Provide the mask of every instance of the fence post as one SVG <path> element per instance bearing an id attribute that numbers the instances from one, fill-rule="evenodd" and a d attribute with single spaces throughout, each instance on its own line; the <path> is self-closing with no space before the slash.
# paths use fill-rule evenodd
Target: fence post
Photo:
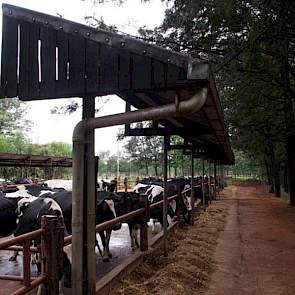
<path id="1" fill-rule="evenodd" d="M 25 240 L 23 244 L 23 282 L 24 286 L 28 287 L 31 283 L 30 284 L 31 270 L 30 265 L 31 261 L 30 244 L 30 240 Z"/>
<path id="2" fill-rule="evenodd" d="M 41 250 L 42 272 L 47 278 L 45 282 L 41 287 L 41 295 L 59 295 L 59 281 L 63 266 L 63 237 L 64 229 L 61 225 L 61 220 L 56 216 L 50 215 L 46 215 L 41 217 L 41 226 L 45 231 L 45 233 L 41 235 Z"/>
<path id="3" fill-rule="evenodd" d="M 140 203 L 143 208 L 145 208 L 145 210 L 144 215 L 143 213 L 141 217 L 140 228 L 140 250 L 143 251 L 143 252 L 148 250 L 148 226 L 147 222 L 149 221 L 150 217 L 150 210 L 149 203 L 147 197 L 147 195 L 140 195 Z"/>

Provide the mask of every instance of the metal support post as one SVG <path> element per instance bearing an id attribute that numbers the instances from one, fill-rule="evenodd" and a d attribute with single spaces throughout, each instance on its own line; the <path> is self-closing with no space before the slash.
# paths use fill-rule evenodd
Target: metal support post
<path id="1" fill-rule="evenodd" d="M 164 238 L 163 236 L 164 244 L 164 255 L 166 258 L 168 254 L 167 249 L 168 248 L 167 243 L 167 210 L 168 205 L 167 198 L 167 176 L 168 156 L 168 148 L 170 141 L 170 137 L 168 136 L 164 136 L 164 152 L 163 167 L 164 185 L 163 204 L 163 226 Z"/>
<path id="2" fill-rule="evenodd" d="M 150 214 L 149 203 L 146 195 L 140 195 L 140 199 L 141 207 L 145 208 L 145 211 L 141 218 L 140 227 L 140 250 L 144 252 L 148 250 L 148 225 L 147 223 L 150 218 Z"/>
<path id="3" fill-rule="evenodd" d="M 80 153 L 84 154 L 83 163 L 80 163 L 80 174 L 82 186 L 76 189 L 78 190 L 82 190 L 84 198 L 81 202 L 73 198 L 73 222 L 81 225 L 78 232 L 73 233 L 73 253 L 82 253 L 82 255 L 77 255 L 73 261 L 73 270 L 72 274 L 73 290 L 73 294 L 95 294 L 96 271 L 95 246 L 95 215 L 96 203 L 95 180 L 95 169 L 94 146 L 94 129 L 88 129 L 85 134 L 85 141 Z M 95 97 L 88 97 L 83 99 L 82 119 L 94 118 L 95 113 Z M 78 184 L 73 183 L 73 187 Z M 78 216 L 77 221 L 74 216 Z M 76 240 L 78 240 L 78 248 Z"/>

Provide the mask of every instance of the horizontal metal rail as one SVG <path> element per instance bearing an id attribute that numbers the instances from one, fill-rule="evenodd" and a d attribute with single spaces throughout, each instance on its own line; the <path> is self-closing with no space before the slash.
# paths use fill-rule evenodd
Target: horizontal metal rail
<path id="1" fill-rule="evenodd" d="M 36 183 L 22 184 L 14 184 L 0 185 L 0 189 L 13 188 L 17 188 L 17 186 L 33 187 L 40 187 L 43 183 L 44 182 L 40 182 Z"/>
<path id="2" fill-rule="evenodd" d="M 14 251 L 18 251 L 22 252 L 24 251 L 22 246 L 12 246 L 4 250 Z M 30 252 L 35 253 L 40 253 L 41 251 L 39 247 L 30 247 Z"/>
<path id="3" fill-rule="evenodd" d="M 26 286 L 22 287 L 15 291 L 16 292 L 11 293 L 11 295 L 23 295 L 27 293 L 31 290 L 37 287 L 41 284 L 46 281 L 47 277 L 44 275 L 41 276 L 35 279 L 31 282 L 30 286 Z"/>
<path id="4" fill-rule="evenodd" d="M 31 240 L 32 238 L 40 236 L 41 234 L 45 232 L 45 230 L 43 229 L 39 229 L 34 231 L 33 231 L 10 239 L 2 242 L 0 242 L 0 250 L 5 250 L 5 249 L 15 245 L 18 244 L 25 242 L 27 240 Z"/>
<path id="5" fill-rule="evenodd" d="M 1 275 L 0 278 L 1 280 L 20 281 L 25 285 L 12 293 L 14 295 L 18 295 L 25 294 L 31 290 L 35 288 L 43 282 L 45 281 L 46 277 L 43 275 L 39 277 L 31 277 L 31 271 L 30 264 L 31 252 L 40 252 L 34 250 L 40 250 L 36 247 L 30 247 L 31 241 L 33 238 L 38 237 L 45 233 L 45 229 L 42 228 L 19 236 L 2 242 L 0 242 L 0 250 L 10 250 L 23 251 L 23 276 Z M 19 244 L 23 244 L 23 246 L 14 246 Z"/>
<path id="6" fill-rule="evenodd" d="M 135 217 L 144 213 L 145 212 L 145 208 L 141 208 L 136 210 L 110 220 L 96 225 L 96 232 L 105 230 L 119 223 L 122 223 L 131 219 Z M 72 236 L 69 236 L 64 239 L 64 246 L 69 245 L 72 241 Z"/>
<path id="7" fill-rule="evenodd" d="M 144 213 L 145 212 L 145 208 L 141 208 L 123 215 L 110 220 L 96 225 L 96 232 L 102 231 L 107 229 L 119 223 L 123 223 L 131 219 Z M 72 240 L 72 235 L 68 236 L 64 239 L 64 246 L 71 244 Z M 150 209 L 156 208 L 156 207 L 160 206 L 163 202 L 163 200 L 162 200 L 158 202 L 150 205 Z M 178 195 L 173 195 L 166 200 L 171 201 L 174 199 L 178 197 Z M 183 191 L 182 194 L 186 193 L 186 192 L 191 190 L 190 188 Z"/>
<path id="8" fill-rule="evenodd" d="M 24 281 L 24 277 L 22 276 L 6 275 L 0 275 L 0 280 L 4 280 L 19 281 Z M 38 278 L 39 277 L 32 277 L 31 276 L 30 281 L 32 281 Z"/>

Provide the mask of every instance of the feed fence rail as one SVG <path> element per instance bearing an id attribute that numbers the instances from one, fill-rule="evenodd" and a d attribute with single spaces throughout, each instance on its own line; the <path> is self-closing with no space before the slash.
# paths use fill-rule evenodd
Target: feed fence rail
<path id="1" fill-rule="evenodd" d="M 43 289 L 46 294 L 58 294 L 59 286 L 59 279 L 58 274 L 62 267 L 62 246 L 64 229 L 63 228 L 61 219 L 55 216 L 47 215 L 41 217 L 41 228 L 37 230 L 0 242 L 0 250 L 19 251 L 23 252 L 23 276 L 0 275 L 0 280 L 7 280 L 11 281 L 22 282 L 23 286 L 12 292 L 11 295 L 22 295 L 27 293 L 39 286 L 42 285 Z M 41 275 L 34 277 L 31 274 L 31 257 L 32 253 L 41 253 L 41 258 L 42 268 Z M 41 239 L 41 247 L 31 247 L 31 241 L 36 238 Z M 49 289 L 53 293 L 46 293 Z"/>
<path id="2" fill-rule="evenodd" d="M 31 240 L 42 235 L 46 231 L 43 229 L 39 229 L 32 232 L 16 237 L 10 239 L 2 242 L 0 242 L 0 250 L 6 250 L 23 251 L 23 276 L 0 275 L 0 279 L 3 280 L 19 281 L 23 283 L 23 287 L 20 288 L 12 293 L 14 295 L 18 294 L 18 295 L 26 293 L 33 289 L 45 281 L 46 278 L 43 274 L 39 277 L 31 277 L 31 266 L 30 268 L 31 260 L 31 253 L 36 253 L 41 252 L 35 247 L 30 247 L 31 243 Z M 21 244 L 23 246 L 14 246 Z"/>

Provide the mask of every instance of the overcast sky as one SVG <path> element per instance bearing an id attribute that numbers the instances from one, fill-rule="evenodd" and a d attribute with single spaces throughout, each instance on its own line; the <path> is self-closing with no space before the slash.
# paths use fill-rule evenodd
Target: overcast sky
<path id="1" fill-rule="evenodd" d="M 4 1 L 0 0 L 0 3 L 7 3 L 53 15 L 61 14 L 63 18 L 82 23 L 85 23 L 84 16 L 94 16 L 99 19 L 101 16 L 107 25 L 113 24 L 117 26 L 119 30 L 133 35 L 137 34 L 137 29 L 142 26 L 146 26 L 150 28 L 160 25 L 164 17 L 166 6 L 161 0 L 150 0 L 149 3 L 141 3 L 141 0 L 129 0 L 121 6 L 111 3 L 100 4 L 94 5 L 95 0 L 49 0 L 8 0 Z M 72 133 L 74 127 L 81 118 L 81 110 L 71 115 L 52 115 L 50 112 L 54 106 L 61 106 L 68 103 L 69 99 L 60 99 L 56 100 L 46 100 L 30 102 L 27 103 L 27 118 L 31 120 L 34 125 L 29 135 L 33 142 L 43 144 L 52 141 L 62 141 L 71 143 Z M 121 149 L 117 142 L 115 137 L 118 132 L 118 127 L 111 127 L 96 131 L 96 153 L 102 150 L 110 150 L 115 154 L 118 148 Z M 97 116 L 123 112 L 125 107 L 124 102 L 119 98 L 115 96 L 101 98 L 100 100 L 106 100 L 108 101 Z M 1 12 L 0 31 L 2 33 L 2 14 Z M 103 106 L 103 101 L 98 104 Z M 78 98 L 74 100 L 82 100 Z"/>

